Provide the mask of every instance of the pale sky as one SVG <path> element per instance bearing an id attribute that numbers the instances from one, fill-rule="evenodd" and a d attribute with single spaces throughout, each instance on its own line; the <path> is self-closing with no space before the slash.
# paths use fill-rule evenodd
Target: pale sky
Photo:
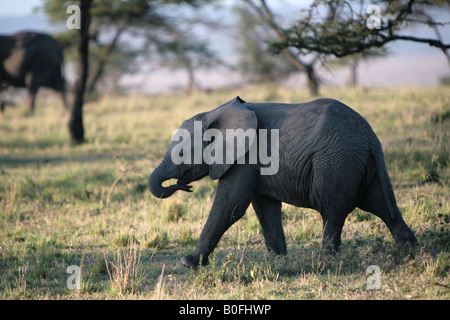
<path id="1" fill-rule="evenodd" d="M 32 14 L 33 8 L 39 6 L 42 1 L 40 0 L 0 0 L 0 16 L 9 16 L 28 15 Z"/>
<path id="2" fill-rule="evenodd" d="M 366 62 L 361 66 L 360 79 L 362 85 L 373 86 L 432 85 L 438 84 L 441 77 L 450 75 L 450 65 L 440 50 L 427 45 L 408 42 L 394 42 L 389 46 L 392 53 L 387 58 Z M 33 9 L 41 5 L 42 0 L 0 0 L 0 33 L 9 34 L 24 30 L 32 30 L 50 32 L 55 31 L 54 27 L 48 23 L 46 17 L 41 14 L 37 15 L 33 14 Z M 141 81 L 143 86 L 155 88 L 162 83 L 162 74 L 157 75 L 153 71 L 152 74 L 142 75 L 134 77 L 137 82 Z M 280 10 L 284 12 L 294 3 L 294 7 L 298 8 L 300 3 L 307 5 L 311 1 L 287 0 L 269 1 L 270 6 L 276 11 Z M 335 69 L 332 74 L 324 74 L 326 78 L 335 84 L 344 83 L 348 76 L 348 71 Z M 166 73 L 168 87 L 183 86 L 185 75 L 176 76 L 175 72 Z M 434 33 L 430 30 L 416 28 L 410 30 L 410 34 L 435 38 Z M 219 79 L 217 84 L 220 85 L 219 81 L 223 76 L 217 76 L 208 71 L 199 81 L 211 84 L 215 78 Z M 450 42 L 450 26 L 446 26 L 441 32 L 445 42 Z M 445 13 L 437 12 L 437 15 L 442 16 L 439 20 L 448 20 Z M 225 0 L 229 5 L 234 4 L 237 0 Z M 303 82 L 302 79 L 293 79 L 293 83 Z M 125 77 L 130 83 L 132 79 Z"/>

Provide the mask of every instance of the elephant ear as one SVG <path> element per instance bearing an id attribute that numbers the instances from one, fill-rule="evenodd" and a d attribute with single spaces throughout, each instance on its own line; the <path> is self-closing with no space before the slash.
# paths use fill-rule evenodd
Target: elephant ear
<path id="1" fill-rule="evenodd" d="M 206 129 L 215 129 L 221 131 L 219 137 L 222 138 L 222 154 L 220 157 L 222 161 L 215 161 L 209 165 L 209 174 L 212 179 L 218 179 L 223 176 L 228 169 L 237 161 L 242 160 L 245 155 L 256 140 L 257 119 L 255 112 L 245 107 L 245 101 L 238 96 L 237 97 L 215 109 L 209 112 L 205 116 L 207 122 Z M 240 137 L 235 138 L 236 135 Z"/>

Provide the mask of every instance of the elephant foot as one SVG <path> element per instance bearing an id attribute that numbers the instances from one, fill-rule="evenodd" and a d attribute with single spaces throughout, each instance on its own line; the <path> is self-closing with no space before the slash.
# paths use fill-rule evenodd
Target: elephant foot
<path id="1" fill-rule="evenodd" d="M 195 269 L 201 264 L 202 266 L 206 266 L 208 263 L 208 258 L 204 256 L 189 255 L 181 258 L 181 260 L 180 260 L 184 267 L 191 269 Z"/>
<path id="2" fill-rule="evenodd" d="M 335 255 L 339 253 L 341 241 L 340 237 L 335 236 L 330 238 L 331 237 L 323 235 L 321 244 L 320 249 L 332 255 Z"/>
<path id="3" fill-rule="evenodd" d="M 274 241 L 269 242 L 271 243 L 266 243 L 266 246 L 269 252 L 272 252 L 276 254 L 277 255 L 287 255 L 286 243 L 284 237 L 281 239 L 277 239 Z"/>
<path id="4" fill-rule="evenodd" d="M 194 259 L 192 255 L 188 255 L 181 258 L 181 260 L 180 260 L 184 267 L 191 269 L 196 269 L 199 263 L 197 262 L 199 261 L 194 261 Z"/>
<path id="5" fill-rule="evenodd" d="M 414 234 L 410 228 L 404 223 L 394 229 L 393 234 L 396 243 L 402 246 L 409 245 L 412 247 L 415 247 L 417 243 L 417 240 Z"/>

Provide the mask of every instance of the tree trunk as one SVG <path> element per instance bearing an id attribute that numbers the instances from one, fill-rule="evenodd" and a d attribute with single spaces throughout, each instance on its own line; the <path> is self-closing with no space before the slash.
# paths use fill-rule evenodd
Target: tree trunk
<path id="1" fill-rule="evenodd" d="M 287 60 L 301 71 L 306 73 L 307 79 L 307 83 L 310 94 L 314 97 L 318 96 L 319 92 L 319 87 L 320 83 L 314 69 L 314 64 L 317 59 L 317 56 L 311 63 L 307 64 L 302 61 L 294 54 L 291 51 L 287 46 L 282 51 L 284 55 Z M 275 21 L 274 17 L 272 13 L 267 5 L 266 0 L 260 0 L 261 4 L 261 7 L 259 7 L 251 1 L 247 2 L 256 12 L 260 17 L 264 21 L 268 22 L 269 26 L 274 30 L 280 40 L 284 40 L 285 36 L 283 30 Z"/>
<path id="2" fill-rule="evenodd" d="M 310 65 L 305 65 L 309 92 L 311 96 L 316 97 L 319 95 L 319 82 L 314 69 L 313 64 L 308 64 Z"/>
<path id="3" fill-rule="evenodd" d="M 194 92 L 197 88 L 197 84 L 195 78 L 195 70 L 193 66 L 192 61 L 188 58 L 186 57 L 184 61 L 185 66 L 186 68 L 188 79 L 187 88 L 186 90 L 188 94 L 190 94 Z"/>
<path id="4" fill-rule="evenodd" d="M 83 117 L 83 113 L 84 95 L 86 87 L 86 83 L 88 74 L 88 51 L 90 16 L 90 7 L 93 0 L 80 0 L 81 27 L 78 31 L 78 73 L 74 91 L 74 99 L 68 126 L 69 128 L 71 139 L 76 143 L 82 143 L 86 140 L 84 138 Z"/>
<path id="5" fill-rule="evenodd" d="M 358 66 L 359 64 L 357 59 L 352 59 L 349 64 L 350 71 L 350 75 L 349 84 L 351 87 L 356 87 L 358 83 L 358 73 L 357 75 Z"/>
<path id="6" fill-rule="evenodd" d="M 293 65 L 300 71 L 305 72 L 307 79 L 307 83 L 310 95 L 314 97 L 318 96 L 319 92 L 319 81 L 316 75 L 314 68 L 314 61 L 309 64 L 307 64 L 301 61 L 287 48 L 282 51 L 288 61 Z"/>

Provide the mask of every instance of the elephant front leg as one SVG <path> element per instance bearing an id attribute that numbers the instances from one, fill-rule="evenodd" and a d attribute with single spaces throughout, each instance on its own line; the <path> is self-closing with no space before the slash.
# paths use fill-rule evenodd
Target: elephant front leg
<path id="1" fill-rule="evenodd" d="M 190 255 L 186 256 L 181 259 L 182 264 L 189 268 L 196 268 L 199 264 L 204 265 L 208 265 L 208 257 L 214 250 L 224 233 L 237 221 L 243 216 L 250 203 L 253 196 L 251 184 L 242 185 L 241 180 L 234 180 L 238 183 L 230 183 L 225 179 L 219 181 L 216 197 L 214 201 L 212 209 L 206 223 L 198 240 L 194 252 Z"/>
<path id="2" fill-rule="evenodd" d="M 233 224 L 243 216 L 250 202 L 244 203 L 243 202 L 237 203 L 232 208 L 228 208 L 228 205 L 219 203 L 216 198 L 213 207 L 196 245 L 194 252 L 190 255 L 183 257 L 181 261 L 183 265 L 189 268 L 195 268 L 200 264 L 204 266 L 208 264 L 208 257 L 214 250 L 223 235 L 228 229 Z"/>
<path id="3" fill-rule="evenodd" d="M 185 256 L 180 260 L 185 267 L 192 268 L 196 268 L 200 264 L 204 266 L 208 264 L 208 258 L 215 248 L 226 230 L 231 226 L 232 222 L 227 219 L 228 213 L 218 206 L 214 204 L 206 223 L 198 240 L 194 251 L 191 255 Z"/>

